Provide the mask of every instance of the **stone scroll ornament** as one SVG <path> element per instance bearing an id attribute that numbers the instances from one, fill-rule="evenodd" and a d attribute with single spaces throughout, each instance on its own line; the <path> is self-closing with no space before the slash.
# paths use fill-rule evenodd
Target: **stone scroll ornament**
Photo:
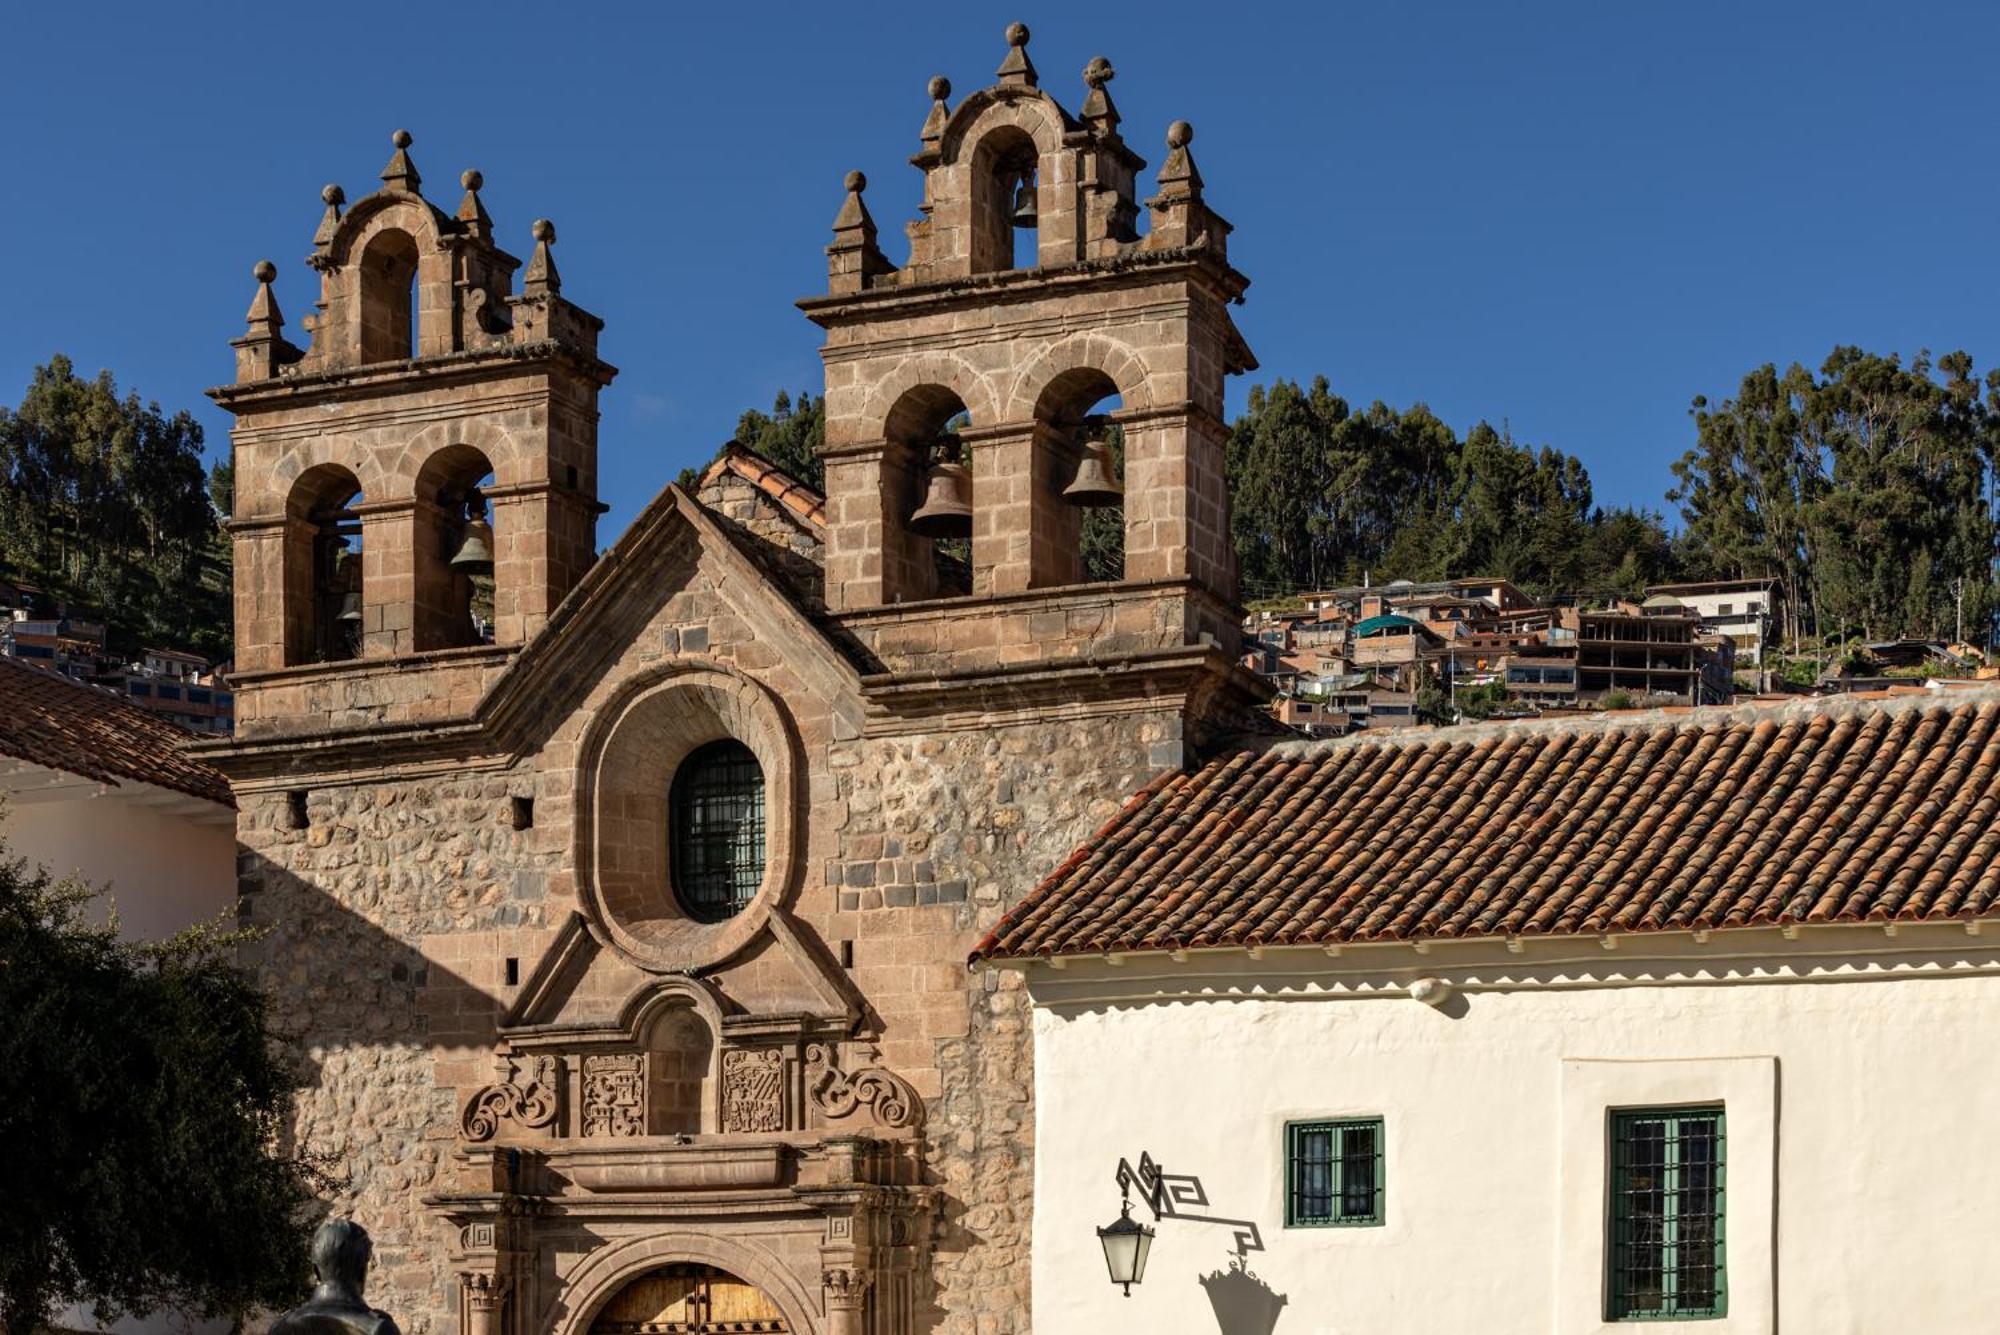
<path id="1" fill-rule="evenodd" d="M 870 1067 L 851 1074 L 840 1069 L 832 1045 L 813 1042 L 806 1047 L 807 1089 L 812 1102 L 830 1118 L 839 1119 L 853 1114 L 858 1108 L 867 1107 L 877 1123 L 894 1130 L 921 1124 L 924 1104 L 906 1080 L 880 1067 Z"/>
<path id="2" fill-rule="evenodd" d="M 558 1059 L 544 1054 L 530 1059 L 528 1080 L 521 1080 L 511 1057 L 503 1056 L 497 1060 L 502 1080 L 482 1088 L 471 1097 L 462 1114 L 461 1125 L 465 1139 L 475 1142 L 487 1141 L 497 1134 L 501 1121 L 512 1120 L 528 1130 L 548 1127 L 555 1121 L 559 1107 L 560 1071 Z"/>
<path id="3" fill-rule="evenodd" d="M 783 1054 L 776 1050 L 733 1049 L 725 1052 L 723 1062 L 724 1090 L 724 1130 L 728 1132 L 775 1132 L 784 1130 L 783 1074 L 784 1066 Z"/>

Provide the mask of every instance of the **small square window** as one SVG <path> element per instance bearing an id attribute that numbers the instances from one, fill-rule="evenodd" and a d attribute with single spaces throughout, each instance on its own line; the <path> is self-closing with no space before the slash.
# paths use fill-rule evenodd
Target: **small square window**
<path id="1" fill-rule="evenodd" d="M 1607 1302 L 1608 1320 L 1713 1318 L 1726 1315 L 1725 1236 L 1725 1116 L 1720 1106 L 1620 1111 L 1612 1112 Z"/>
<path id="2" fill-rule="evenodd" d="M 1384 1173 L 1383 1118 L 1363 1118 L 1289 1123 L 1286 1128 L 1287 1164 L 1286 1226 L 1296 1227 L 1380 1225 L 1383 1221 Z"/>

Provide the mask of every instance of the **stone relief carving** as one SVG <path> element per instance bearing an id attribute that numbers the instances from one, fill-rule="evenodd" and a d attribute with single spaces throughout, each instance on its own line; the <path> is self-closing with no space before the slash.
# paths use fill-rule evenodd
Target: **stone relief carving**
<path id="1" fill-rule="evenodd" d="M 582 1069 L 582 1117 L 581 1134 L 586 1137 L 629 1137 L 645 1135 L 644 1060 L 642 1053 L 585 1056 Z"/>
<path id="2" fill-rule="evenodd" d="M 869 1067 L 853 1073 L 841 1070 L 831 1044 L 813 1043 L 806 1047 L 807 1089 L 811 1102 L 830 1118 L 843 1119 L 865 1106 L 878 1124 L 895 1130 L 921 1124 L 924 1110 L 922 1102 L 908 1082 L 881 1067 Z"/>
<path id="3" fill-rule="evenodd" d="M 727 1132 L 777 1132 L 785 1129 L 783 1090 L 783 1053 L 776 1049 L 730 1049 L 723 1054 L 724 1101 L 723 1112 L 723 1130 Z"/>
<path id="4" fill-rule="evenodd" d="M 510 1119 L 526 1129 L 539 1129 L 553 1125 L 560 1107 L 560 1064 L 556 1056 L 542 1055 L 530 1059 L 527 1079 L 523 1080 L 512 1056 L 502 1054 L 496 1062 L 499 1080 L 478 1090 L 467 1103 L 460 1122 L 465 1139 L 475 1142 L 489 1140 L 497 1133 L 501 1122 Z"/>

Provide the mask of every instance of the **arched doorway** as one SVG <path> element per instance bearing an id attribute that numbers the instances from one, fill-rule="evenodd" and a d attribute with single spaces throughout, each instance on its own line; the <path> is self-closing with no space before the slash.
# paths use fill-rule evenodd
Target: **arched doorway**
<path id="1" fill-rule="evenodd" d="M 698 1263 L 675 1263 L 656 1268 L 633 1279 L 608 1302 L 591 1324 L 590 1335 L 790 1335 L 794 1328 L 786 1322 L 779 1308 L 762 1290 L 717 1267 Z"/>

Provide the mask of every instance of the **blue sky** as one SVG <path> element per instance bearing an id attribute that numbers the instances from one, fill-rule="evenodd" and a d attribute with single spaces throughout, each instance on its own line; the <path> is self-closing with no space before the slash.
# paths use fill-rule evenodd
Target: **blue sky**
<path id="1" fill-rule="evenodd" d="M 1231 256 L 1254 282 L 1239 319 L 1269 378 L 1326 375 L 1350 400 L 1425 401 L 1461 431 L 1483 417 L 1585 459 L 1602 501 L 1660 505 L 1670 463 L 1690 442 L 1689 397 L 1725 395 L 1757 363 L 1818 362 L 1842 341 L 1885 351 L 1966 347 L 1983 367 L 2000 357 L 2000 186 L 1986 139 L 2000 119 L 2000 5 L 1726 3 L 1178 5 L 477 5 L 35 5 L 9 14 L 0 218 L 0 400 L 15 401 L 33 366 L 59 350 L 168 406 L 196 408 L 220 450 L 228 423 L 200 394 L 228 376 L 257 258 L 273 257 L 292 333 L 315 291 L 303 263 L 327 180 L 366 194 L 405 125 L 431 197 L 455 204 L 459 171 L 477 165 L 504 244 L 525 257 L 534 216 L 554 218 L 566 294 L 608 320 L 602 350 L 623 372 L 603 401 L 604 543 L 680 468 L 707 458 L 743 409 L 819 380 L 816 331 L 791 304 L 824 288 L 824 247 L 847 169 L 862 168 L 893 260 L 919 191 L 914 152 L 930 74 L 948 74 L 960 94 L 991 82 L 1008 20 L 1029 21 L 1043 85 L 1074 109 L 1088 58 L 1110 56 L 1127 139 L 1157 168 L 1168 121 L 1190 119 L 1210 203 L 1237 225 Z"/>

